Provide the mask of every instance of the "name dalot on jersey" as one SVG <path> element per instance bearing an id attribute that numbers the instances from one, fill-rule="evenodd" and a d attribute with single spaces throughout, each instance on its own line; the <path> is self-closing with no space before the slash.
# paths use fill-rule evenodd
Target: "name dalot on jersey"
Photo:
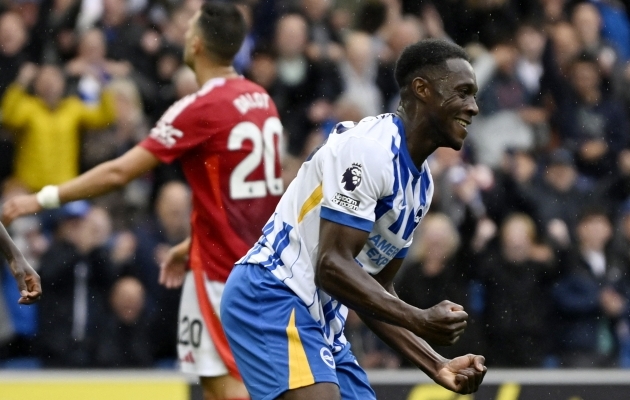
<path id="1" fill-rule="evenodd" d="M 270 96 L 265 93 L 247 93 L 243 94 L 236 98 L 233 102 L 234 105 L 240 113 L 244 115 L 251 109 L 257 108 L 262 109 L 269 109 L 269 104 Z"/>
<path id="2" fill-rule="evenodd" d="M 347 196 L 340 193 L 336 193 L 332 201 L 334 203 L 345 208 L 355 211 L 358 210 L 359 204 L 360 206 L 360 201 Z"/>

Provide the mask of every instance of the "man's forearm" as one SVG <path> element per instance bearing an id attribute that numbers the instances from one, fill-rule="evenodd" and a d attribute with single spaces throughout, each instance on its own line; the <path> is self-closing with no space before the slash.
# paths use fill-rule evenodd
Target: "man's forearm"
<path id="1" fill-rule="evenodd" d="M 77 177 L 59 186 L 59 200 L 62 203 L 99 196 L 122 187 L 135 178 L 152 169 L 159 164 L 159 160 L 146 150 L 140 146 L 136 146 L 121 156 L 115 159 L 99 165 Z"/>
<path id="2" fill-rule="evenodd" d="M 121 172 L 116 168 L 114 160 L 99 165 L 79 176 L 65 183 L 59 185 L 59 198 L 61 203 L 65 203 L 77 200 L 90 198 L 105 194 L 124 186 L 128 181 Z"/>
<path id="3" fill-rule="evenodd" d="M 318 268 L 323 268 L 324 272 L 318 273 L 319 285 L 324 291 L 349 308 L 357 312 L 384 322 L 402 327 L 413 331 L 419 327 L 415 325 L 419 319 L 414 317 L 420 310 L 402 301 L 388 291 L 353 260 L 333 256 L 322 260 Z"/>
<path id="4" fill-rule="evenodd" d="M 21 252 L 17 248 L 5 228 L 1 223 L 0 226 L 0 250 L 7 260 L 10 261 L 14 260 L 16 258 L 21 256 Z"/>
<path id="5" fill-rule="evenodd" d="M 358 313 L 363 322 L 382 340 L 388 345 L 413 363 L 425 373 L 433 379 L 439 370 L 447 360 L 436 352 L 427 342 L 415 335 L 410 331 L 400 327 L 385 323 L 365 314 Z"/>

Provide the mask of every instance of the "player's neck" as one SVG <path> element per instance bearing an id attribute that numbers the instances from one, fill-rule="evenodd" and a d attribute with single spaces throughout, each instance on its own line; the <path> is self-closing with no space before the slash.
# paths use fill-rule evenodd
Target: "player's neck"
<path id="1" fill-rule="evenodd" d="M 210 80 L 216 78 L 226 78 L 226 79 L 239 77 L 239 75 L 234 68 L 230 65 L 218 65 L 207 60 L 200 59 L 195 62 L 194 71 L 195 71 L 196 79 L 200 87 Z"/>
<path id="2" fill-rule="evenodd" d="M 435 147 L 431 141 L 427 141 L 424 133 L 426 130 L 426 122 L 425 118 L 419 118 L 414 115 L 420 111 L 412 108 L 411 112 L 406 109 L 408 107 L 399 106 L 396 113 L 402 121 L 405 129 L 405 136 L 407 148 L 413 162 L 419 170 L 428 157 L 435 149 Z"/>

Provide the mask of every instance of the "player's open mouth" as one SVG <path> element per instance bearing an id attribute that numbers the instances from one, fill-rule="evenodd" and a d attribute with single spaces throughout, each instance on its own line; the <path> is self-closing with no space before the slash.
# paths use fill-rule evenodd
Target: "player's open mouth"
<path id="1" fill-rule="evenodd" d="M 455 118 L 456 122 L 460 125 L 465 129 L 470 123 L 470 122 L 463 119 L 457 118 Z"/>

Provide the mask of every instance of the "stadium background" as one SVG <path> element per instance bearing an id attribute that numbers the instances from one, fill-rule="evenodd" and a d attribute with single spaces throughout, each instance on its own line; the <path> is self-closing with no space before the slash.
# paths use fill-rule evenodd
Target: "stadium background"
<path id="1" fill-rule="evenodd" d="M 457 346 L 439 350 L 447 356 L 473 352 L 486 355 L 492 372 L 475 399 L 548 398 L 613 399 L 628 392 L 630 357 L 630 38 L 628 1 L 510 0 L 239 0 L 250 30 L 235 64 L 237 70 L 266 88 L 278 106 L 285 129 L 283 177 L 288 184 L 306 155 L 324 139 L 334 123 L 395 110 L 399 96 L 393 74 L 394 60 L 406 45 L 425 37 L 446 38 L 467 48 L 478 78 L 480 114 L 470 127 L 466 147 L 460 152 L 441 149 L 429 159 L 437 188 L 431 212 L 422 224 L 396 286 L 401 298 L 423 308 L 447 298 L 465 306 L 471 317 L 469 328 Z M 11 235 L 43 277 L 45 297 L 37 307 L 16 306 L 17 291 L 5 267 L 0 277 L 0 400 L 14 398 L 27 387 L 56 382 L 68 392 L 87 389 L 89 393 L 144 393 L 157 385 L 151 374 L 173 382 L 173 396 L 198 396 L 194 382 L 175 373 L 176 312 L 179 292 L 157 286 L 157 267 L 167 248 L 188 234 L 189 193 L 177 165 L 162 166 L 118 192 L 89 202 L 74 203 L 57 211 L 19 220 L 10 227 Z M 3 199 L 66 180 L 97 164 L 120 155 L 147 135 L 153 123 L 173 101 L 197 90 L 193 74 L 181 64 L 184 31 L 200 0 L 7 0 L 0 3 L 0 113 L 0 176 Z M 351 314 L 347 332 L 361 364 L 369 369 L 380 398 L 406 398 L 414 384 L 426 382 L 419 371 L 407 376 L 408 364 L 387 348 Z M 96 120 L 84 120 L 56 105 L 74 95 L 87 110 L 101 110 Z M 104 386 L 77 386 L 74 373 L 108 383 Z M 136 383 L 116 391 L 114 383 L 122 376 Z M 529 368 L 514 375 L 502 375 L 505 368 Z M 195 341 L 193 323 L 185 339 Z M 115 371 L 133 367 L 130 374 Z"/>

